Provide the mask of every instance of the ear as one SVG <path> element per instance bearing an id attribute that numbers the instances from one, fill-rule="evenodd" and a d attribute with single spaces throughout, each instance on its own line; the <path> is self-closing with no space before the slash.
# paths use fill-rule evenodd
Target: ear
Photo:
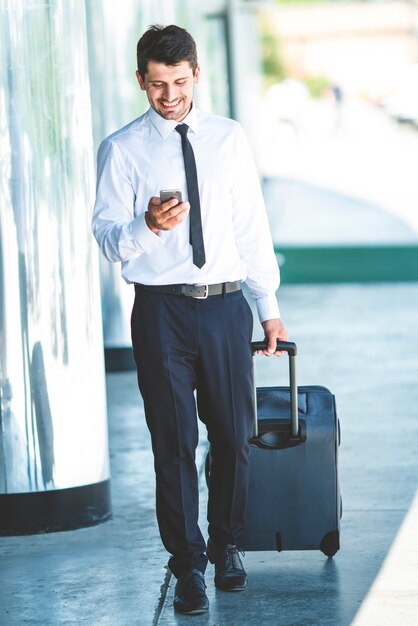
<path id="1" fill-rule="evenodd" d="M 140 74 L 138 70 L 136 72 L 136 77 L 138 82 L 141 89 L 142 90 L 146 90 L 145 86 L 145 82 L 141 75 Z"/>
<path id="2" fill-rule="evenodd" d="M 194 75 L 194 83 L 197 84 L 199 82 L 200 70 L 201 69 L 199 64 L 197 64 Z"/>

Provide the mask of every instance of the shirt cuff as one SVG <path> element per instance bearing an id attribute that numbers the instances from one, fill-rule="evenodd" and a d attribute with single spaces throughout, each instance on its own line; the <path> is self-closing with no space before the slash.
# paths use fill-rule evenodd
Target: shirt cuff
<path id="1" fill-rule="evenodd" d="M 143 251 L 147 254 L 154 252 L 159 246 L 164 245 L 164 239 L 151 231 L 146 222 L 145 217 L 145 212 L 136 218 L 132 223 L 132 234 L 135 240 L 141 247 Z"/>
<path id="2" fill-rule="evenodd" d="M 275 295 L 271 296 L 268 296 L 256 299 L 256 303 L 259 319 L 261 323 L 267 320 L 280 318 L 280 312 L 278 303 Z"/>

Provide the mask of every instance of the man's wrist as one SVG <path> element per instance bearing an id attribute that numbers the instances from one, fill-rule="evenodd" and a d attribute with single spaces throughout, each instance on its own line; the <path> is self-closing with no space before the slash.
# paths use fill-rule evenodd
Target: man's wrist
<path id="1" fill-rule="evenodd" d="M 154 234 L 158 234 L 159 233 L 159 229 L 157 228 L 153 222 L 153 221 L 149 212 L 145 212 L 145 221 L 148 227 Z"/>

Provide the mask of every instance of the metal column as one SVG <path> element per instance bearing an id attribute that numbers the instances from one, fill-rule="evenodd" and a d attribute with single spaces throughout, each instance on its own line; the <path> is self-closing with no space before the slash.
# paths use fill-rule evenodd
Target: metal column
<path id="1" fill-rule="evenodd" d="M 94 193 L 93 153 L 84 7 L 78 0 L 39 2 L 35 0 L 0 0 L 0 374 L 0 534 L 16 534 L 68 529 L 100 522 L 110 517 L 110 491 L 105 386 L 97 251 L 90 232 L 90 216 Z"/>

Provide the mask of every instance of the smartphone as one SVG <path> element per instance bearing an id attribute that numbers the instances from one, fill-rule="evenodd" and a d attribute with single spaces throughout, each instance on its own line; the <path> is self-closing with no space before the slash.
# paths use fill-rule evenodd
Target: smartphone
<path id="1" fill-rule="evenodd" d="M 160 198 L 162 203 L 163 203 L 169 200 L 169 199 L 176 198 L 180 204 L 182 201 L 182 194 L 181 190 L 176 189 L 172 189 L 170 190 L 161 190 L 160 193 Z"/>

